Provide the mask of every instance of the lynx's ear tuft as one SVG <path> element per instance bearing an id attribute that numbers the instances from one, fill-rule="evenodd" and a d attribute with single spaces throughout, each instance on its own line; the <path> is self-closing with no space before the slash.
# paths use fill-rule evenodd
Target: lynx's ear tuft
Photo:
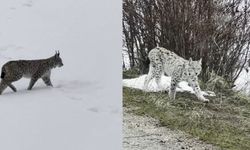
<path id="1" fill-rule="evenodd" d="M 192 58 L 190 56 L 189 60 L 189 64 L 193 63 L 192 62 Z"/>
<path id="2" fill-rule="evenodd" d="M 60 52 L 58 51 L 54 51 L 56 52 L 55 56 L 58 57 L 60 54 Z"/>
<path id="3" fill-rule="evenodd" d="M 201 59 L 200 57 L 199 64 L 202 64 L 202 58 Z"/>

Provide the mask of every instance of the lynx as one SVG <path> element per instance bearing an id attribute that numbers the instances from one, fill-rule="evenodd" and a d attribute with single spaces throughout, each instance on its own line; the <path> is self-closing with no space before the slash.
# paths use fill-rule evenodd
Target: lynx
<path id="1" fill-rule="evenodd" d="M 198 76 L 200 73 L 202 68 L 201 65 L 201 59 L 198 61 L 192 61 L 192 59 L 186 60 L 173 52 L 170 51 L 162 47 L 156 47 L 149 52 L 148 57 L 150 61 L 149 73 L 148 74 L 145 80 L 144 85 L 144 89 L 147 90 L 149 82 L 150 82 L 154 77 L 157 84 L 160 89 L 163 89 L 161 83 L 161 77 L 164 73 L 168 76 L 171 76 L 171 83 L 169 91 L 169 96 L 171 99 L 175 99 L 176 91 L 177 84 L 181 81 L 187 81 L 188 83 L 193 89 L 198 99 L 206 102 L 210 101 L 204 97 L 201 92 L 198 82 Z"/>
<path id="2" fill-rule="evenodd" d="M 1 77 L 2 79 L 0 85 L 0 95 L 8 86 L 15 92 L 17 91 L 15 87 L 12 83 L 22 78 L 23 77 L 30 78 L 30 82 L 28 88 L 26 89 L 31 90 L 34 85 L 39 78 L 43 78 L 42 79 L 47 86 L 53 86 L 50 79 L 51 71 L 53 68 L 58 67 L 62 67 L 63 65 L 62 60 L 60 57 L 60 53 L 58 52 L 57 51 L 55 55 L 51 57 L 46 59 L 32 60 L 22 60 L 10 61 L 3 65 L 2 70 Z"/>

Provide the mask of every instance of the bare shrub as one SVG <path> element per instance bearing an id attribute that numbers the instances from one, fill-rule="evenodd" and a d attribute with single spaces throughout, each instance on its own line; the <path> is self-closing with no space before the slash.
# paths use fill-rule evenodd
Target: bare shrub
<path id="1" fill-rule="evenodd" d="M 209 77 L 209 72 L 213 71 L 227 80 L 232 83 L 235 81 L 239 74 L 247 63 L 248 57 L 248 52 L 250 41 L 250 2 L 247 0 L 223 0 L 221 1 L 211 0 L 141 0 L 123 0 L 123 23 L 124 46 L 127 48 L 130 62 L 130 68 L 138 67 L 142 73 L 147 73 L 148 64 L 147 53 L 153 48 L 157 46 L 161 46 L 173 51 L 188 60 L 191 56 L 195 61 L 202 57 L 203 61 L 202 67 L 203 67 L 202 77 L 204 81 L 207 81 Z"/>

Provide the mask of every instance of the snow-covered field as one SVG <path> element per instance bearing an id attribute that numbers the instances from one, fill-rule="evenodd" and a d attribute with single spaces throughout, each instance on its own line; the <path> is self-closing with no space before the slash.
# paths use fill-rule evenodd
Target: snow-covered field
<path id="1" fill-rule="evenodd" d="M 113 150 L 121 149 L 122 135 L 121 83 L 120 82 L 121 72 L 117 74 L 121 67 L 121 63 L 113 63 L 122 61 L 120 57 L 110 57 L 110 54 L 119 56 L 121 47 L 121 29 L 120 25 L 121 15 L 121 1 L 114 0 L 110 1 L 96 0 L 52 0 L 8 0 L 0 2 L 0 66 L 9 60 L 24 59 L 35 59 L 46 58 L 54 55 L 55 50 L 60 50 L 64 65 L 63 67 L 54 69 L 51 77 L 54 88 L 46 87 L 41 80 L 36 83 L 32 91 L 26 91 L 29 79 L 22 79 L 14 83 L 17 88 L 18 92 L 14 93 L 8 88 L 0 97 L 0 150 Z"/>

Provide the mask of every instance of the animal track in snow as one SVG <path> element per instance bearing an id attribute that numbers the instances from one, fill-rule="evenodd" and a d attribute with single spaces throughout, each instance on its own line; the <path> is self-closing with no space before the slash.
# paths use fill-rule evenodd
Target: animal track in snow
<path id="1" fill-rule="evenodd" d="M 90 108 L 88 110 L 92 112 L 98 113 L 99 111 L 99 109 L 95 107 Z"/>
<path id="2" fill-rule="evenodd" d="M 87 97 L 84 96 L 90 94 L 88 93 L 95 92 L 100 89 L 100 87 L 97 83 L 93 82 L 83 82 L 75 80 L 69 81 L 63 81 L 61 80 L 57 86 L 55 86 L 56 89 L 63 94 L 69 98 L 73 100 L 82 100 Z"/>
<path id="3" fill-rule="evenodd" d="M 27 7 L 32 7 L 33 5 L 33 1 L 31 0 L 29 0 L 27 1 L 23 3 L 22 2 L 22 6 Z"/>

